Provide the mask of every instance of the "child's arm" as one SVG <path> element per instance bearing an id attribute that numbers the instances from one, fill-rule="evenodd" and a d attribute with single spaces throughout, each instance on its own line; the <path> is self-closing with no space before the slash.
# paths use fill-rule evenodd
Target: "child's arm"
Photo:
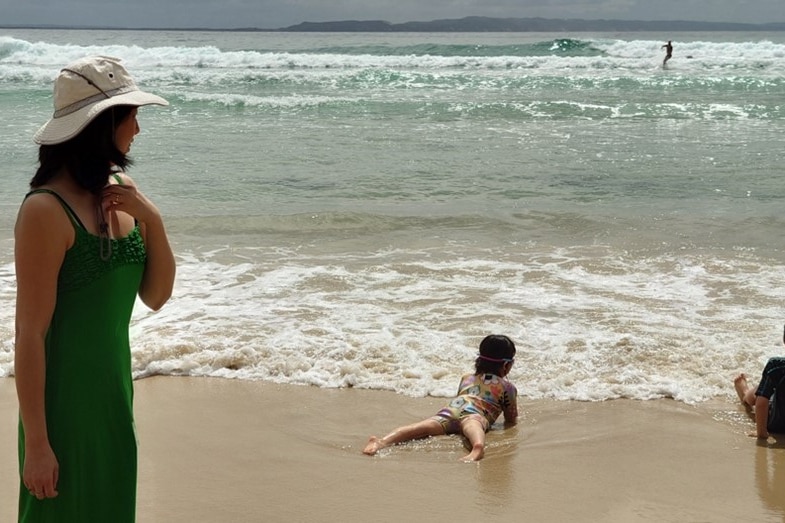
<path id="1" fill-rule="evenodd" d="M 769 399 L 764 396 L 757 396 L 755 406 L 756 436 L 761 439 L 767 439 L 768 437 L 767 425 L 769 405 Z"/>
<path id="2" fill-rule="evenodd" d="M 505 393 L 506 399 L 506 406 L 502 408 L 505 419 L 504 425 L 507 426 L 516 424 L 518 415 L 517 400 L 517 390 L 513 386 Z"/>
<path id="3" fill-rule="evenodd" d="M 517 424 L 517 419 L 518 415 L 517 410 L 517 406 L 518 405 L 514 404 L 504 411 L 504 419 L 505 417 L 504 425 L 509 426 Z"/>

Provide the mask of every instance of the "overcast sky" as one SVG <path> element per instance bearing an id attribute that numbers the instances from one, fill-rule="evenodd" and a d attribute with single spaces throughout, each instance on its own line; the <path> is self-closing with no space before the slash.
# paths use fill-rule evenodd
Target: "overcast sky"
<path id="1" fill-rule="evenodd" d="M 370 0 L 0 0 L 0 25 L 48 25 L 171 28 L 199 27 L 208 28 L 280 28 L 306 21 L 316 22 L 342 20 L 385 20 L 393 23 L 478 16 L 526 18 L 530 17 L 639 20 L 676 20 L 755 23 L 785 22 L 785 0 L 396 0 L 392 1 Z"/>

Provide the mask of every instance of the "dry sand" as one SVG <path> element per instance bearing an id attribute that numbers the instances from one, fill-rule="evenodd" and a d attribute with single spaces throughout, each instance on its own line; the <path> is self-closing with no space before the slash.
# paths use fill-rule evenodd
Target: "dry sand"
<path id="1" fill-rule="evenodd" d="M 139 443 L 138 522 L 365 522 L 410 521 L 438 522 L 500 516 L 528 522 L 785 522 L 785 445 L 772 439 L 764 446 L 746 435 L 754 427 L 741 406 L 720 401 L 693 407 L 668 400 L 585 402 L 521 401 L 521 421 L 516 428 L 490 431 L 485 460 L 468 464 L 457 461 L 465 452 L 460 437 L 441 437 L 386 449 L 373 458 L 360 453 L 370 434 L 382 435 L 398 425 L 432 415 L 444 400 L 439 398 L 412 398 L 385 392 L 350 389 L 337 390 L 207 378 L 157 377 L 136 381 L 136 412 Z M 13 378 L 0 381 L 0 521 L 15 521 L 18 483 L 16 455 L 17 410 Z"/>

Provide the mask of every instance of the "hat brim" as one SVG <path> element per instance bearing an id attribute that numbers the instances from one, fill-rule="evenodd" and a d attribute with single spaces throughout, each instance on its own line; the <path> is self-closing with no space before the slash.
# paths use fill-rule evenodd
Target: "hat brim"
<path id="1" fill-rule="evenodd" d="M 35 143 L 43 145 L 51 145 L 64 142 L 76 136 L 97 116 L 103 111 L 111 107 L 123 105 L 134 106 L 154 105 L 169 106 L 168 102 L 162 97 L 138 90 L 134 90 L 108 98 L 87 106 L 67 115 L 51 119 L 47 122 L 35 133 L 33 138 Z"/>

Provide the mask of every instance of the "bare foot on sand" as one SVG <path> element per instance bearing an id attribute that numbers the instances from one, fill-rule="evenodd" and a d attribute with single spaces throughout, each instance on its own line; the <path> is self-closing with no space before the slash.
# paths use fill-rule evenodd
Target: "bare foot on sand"
<path id="1" fill-rule="evenodd" d="M 363 451 L 364 454 L 369 455 L 374 455 L 380 450 L 387 446 L 383 443 L 383 440 L 375 436 L 371 436 L 366 446 Z"/>
<path id="2" fill-rule="evenodd" d="M 746 407 L 751 408 L 755 405 L 755 400 L 754 389 L 749 385 L 745 374 L 741 372 L 734 380 L 734 387 L 740 399 Z"/>
<path id="3" fill-rule="evenodd" d="M 478 444 L 472 447 L 472 451 L 467 455 L 462 458 L 461 457 L 461 461 L 467 462 L 480 461 L 484 456 L 484 444 Z"/>
<path id="4" fill-rule="evenodd" d="M 744 397 L 746 393 L 749 388 L 746 377 L 745 373 L 740 373 L 734 380 L 734 386 L 740 400 L 744 403 Z"/>

